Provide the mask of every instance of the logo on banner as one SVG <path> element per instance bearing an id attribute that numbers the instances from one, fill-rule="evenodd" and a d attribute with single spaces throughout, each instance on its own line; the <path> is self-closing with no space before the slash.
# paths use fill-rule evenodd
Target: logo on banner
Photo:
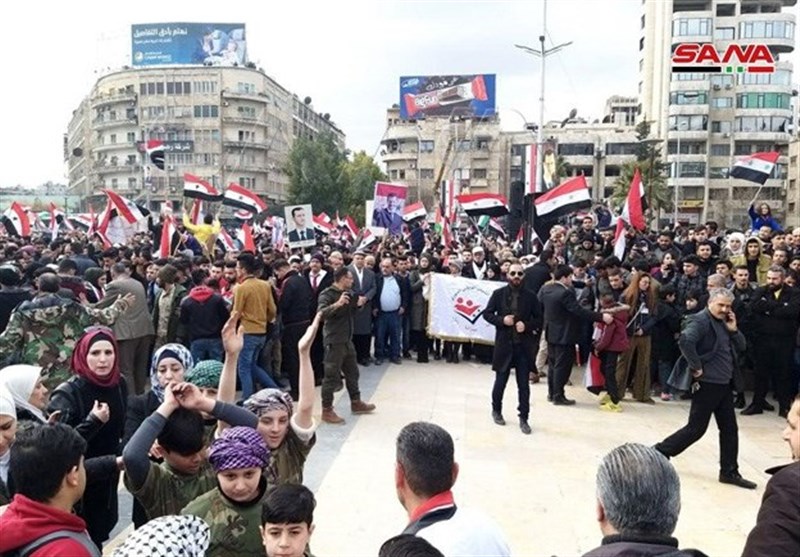
<path id="1" fill-rule="evenodd" d="M 480 305 L 476 303 L 471 299 L 462 296 L 458 296 L 455 301 L 454 306 L 453 305 L 456 314 L 470 322 L 471 324 L 475 324 L 480 317 L 482 312 Z"/>
<path id="2" fill-rule="evenodd" d="M 751 44 L 745 45 L 731 44 L 723 51 L 719 51 L 712 43 L 685 43 L 677 46 L 672 57 L 672 73 L 771 73 L 775 71 L 775 60 L 767 44 Z"/>

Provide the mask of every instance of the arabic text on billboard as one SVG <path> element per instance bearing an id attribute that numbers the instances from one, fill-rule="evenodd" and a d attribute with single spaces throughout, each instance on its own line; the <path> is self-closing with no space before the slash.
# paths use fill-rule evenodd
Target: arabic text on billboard
<path id="1" fill-rule="evenodd" d="M 132 65 L 137 66 L 191 64 L 223 66 L 243 65 L 247 64 L 247 45 L 244 23 L 155 23 L 131 25 Z"/>
<path id="2" fill-rule="evenodd" d="M 495 114 L 495 74 L 477 74 L 473 75 L 411 76 L 400 78 L 400 114 L 402 119 L 420 119 L 428 117 L 447 117 L 454 116 L 477 117 L 488 117 Z"/>

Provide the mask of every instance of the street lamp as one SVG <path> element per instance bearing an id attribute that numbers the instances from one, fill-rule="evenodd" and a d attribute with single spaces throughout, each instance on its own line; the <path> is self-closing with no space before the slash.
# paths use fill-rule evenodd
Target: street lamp
<path id="1" fill-rule="evenodd" d="M 535 49 L 528 46 L 515 44 L 514 46 L 531 55 L 541 58 L 542 62 L 541 67 L 541 72 L 540 95 L 539 99 L 540 105 L 539 123 L 536 142 L 537 146 L 536 182 L 533 190 L 535 191 L 542 182 L 542 175 L 543 155 L 542 151 L 543 139 L 544 115 L 545 81 L 545 64 L 547 56 L 557 53 L 565 47 L 571 45 L 572 41 L 566 42 L 548 49 L 545 46 L 547 11 L 547 0 L 543 1 L 543 32 L 539 37 L 540 49 Z"/>

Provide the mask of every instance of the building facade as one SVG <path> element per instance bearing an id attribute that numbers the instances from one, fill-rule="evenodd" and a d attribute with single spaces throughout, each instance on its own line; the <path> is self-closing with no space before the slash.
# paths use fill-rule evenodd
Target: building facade
<path id="1" fill-rule="evenodd" d="M 789 163 L 787 175 L 786 200 L 786 214 L 785 227 L 788 231 L 796 227 L 800 227 L 800 136 L 795 136 L 788 148 L 788 157 Z"/>
<path id="2" fill-rule="evenodd" d="M 189 173 L 206 180 L 220 189 L 232 181 L 259 194 L 271 205 L 286 203 L 289 179 L 283 170 L 293 141 L 298 137 L 313 138 L 324 132 L 332 134 L 337 144 L 344 148 L 345 134 L 326 116 L 315 113 L 309 99 L 301 101 L 262 71 L 253 67 L 161 66 L 121 70 L 101 77 L 87 96 L 74 111 L 64 138 L 64 151 L 71 193 L 88 200 L 102 196 L 101 189 L 111 189 L 138 201 L 149 203 L 151 209 L 158 209 L 164 201 L 182 201 L 183 174 Z M 146 160 L 143 145 L 147 139 L 160 139 L 165 143 L 165 170 L 160 170 Z"/>
<path id="3" fill-rule="evenodd" d="M 788 144 L 794 132 L 792 103 L 796 101 L 792 85 L 793 68 L 788 58 L 795 45 L 795 15 L 786 9 L 796 5 L 796 0 L 644 0 L 641 21 L 639 75 L 640 118 L 651 122 L 653 136 L 664 140 L 664 159 L 670 167 L 669 187 L 678 189 L 679 220 L 686 222 L 714 220 L 725 226 L 740 226 L 747 221 L 747 207 L 755 196 L 758 184 L 729 178 L 729 170 L 736 158 L 762 151 L 778 151 L 782 154 L 775 172 L 758 195 L 759 199 L 768 202 L 779 216 L 785 216 L 789 208 L 785 199 L 788 159 Z M 672 73 L 671 57 L 675 47 L 683 43 L 710 43 L 721 53 L 730 45 L 767 45 L 776 62 L 775 71 L 767 74 L 742 71 L 715 73 Z"/>

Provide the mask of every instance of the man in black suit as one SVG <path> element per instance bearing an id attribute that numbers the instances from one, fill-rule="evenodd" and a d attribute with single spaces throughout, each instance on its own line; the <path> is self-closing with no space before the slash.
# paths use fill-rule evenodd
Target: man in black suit
<path id="1" fill-rule="evenodd" d="M 547 283 L 541 288 L 538 297 L 543 306 L 544 321 L 547 325 L 545 332 L 548 348 L 548 400 L 557 405 L 574 405 L 575 401 L 565 397 L 564 388 L 570 375 L 575 356 L 575 346 L 579 339 L 584 321 L 589 320 L 595 322 L 603 321 L 609 325 L 614 319 L 610 314 L 590 311 L 579 305 L 572 284 L 572 268 L 567 265 L 560 265 L 555 269 L 553 282 Z"/>
<path id="2" fill-rule="evenodd" d="M 302 205 L 292 208 L 291 213 L 294 226 L 294 229 L 289 232 L 288 237 L 289 243 L 308 242 L 306 241 L 315 240 L 315 236 L 314 229 L 306 227 L 306 218 L 305 209 Z"/>
<path id="3" fill-rule="evenodd" d="M 319 295 L 322 292 L 333 284 L 333 279 L 334 269 L 325 265 L 325 258 L 323 254 L 316 252 L 310 257 L 308 269 L 304 272 L 305 278 L 309 283 L 311 290 L 311 314 L 312 318 L 316 312 Z M 310 353 L 315 379 L 315 385 L 321 385 L 324 375 L 324 349 L 322 328 L 319 328 L 311 347 Z"/>
<path id="4" fill-rule="evenodd" d="M 284 376 L 288 378 L 291 389 L 291 395 L 294 400 L 298 400 L 299 392 L 299 361 L 298 342 L 305 332 L 309 325 L 316 307 L 316 297 L 306 279 L 291 268 L 288 262 L 283 259 L 279 259 L 272 265 L 277 278 L 280 295 L 278 301 L 278 306 L 283 326 L 281 341 L 282 360 L 281 369 Z"/>
<path id="5" fill-rule="evenodd" d="M 519 404 L 518 408 L 520 429 L 525 434 L 530 434 L 531 430 L 528 421 L 530 388 L 528 382 L 528 373 L 529 365 L 526 344 L 533 342 L 534 335 L 541 329 L 542 321 L 538 303 L 534 295 L 522 287 L 523 269 L 520 264 L 512 264 L 508 272 L 508 285 L 493 291 L 482 317 L 496 328 L 492 367 L 496 373 L 492 396 L 492 415 L 496 424 L 504 425 L 505 421 L 502 415 L 502 401 L 512 365 L 515 370 Z"/>

